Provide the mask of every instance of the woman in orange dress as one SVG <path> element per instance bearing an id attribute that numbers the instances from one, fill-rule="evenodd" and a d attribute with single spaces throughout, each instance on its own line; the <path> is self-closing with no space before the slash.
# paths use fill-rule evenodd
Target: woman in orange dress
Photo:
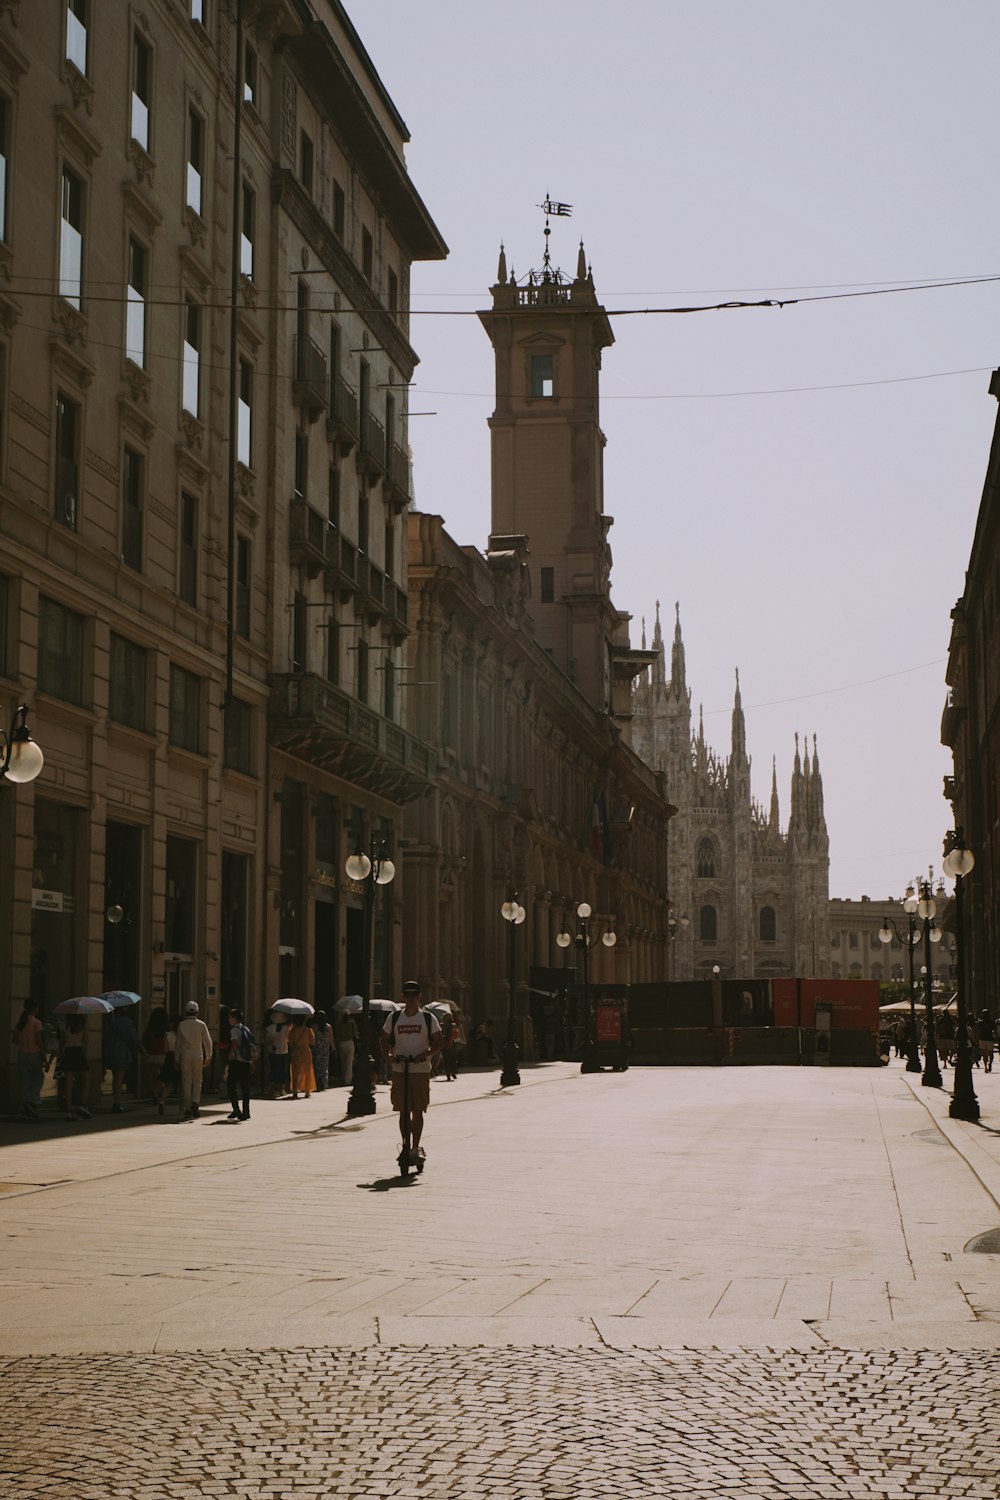
<path id="1" fill-rule="evenodd" d="M 312 1059 L 312 1046 L 315 1040 L 315 1033 L 302 1017 L 293 1017 L 289 1030 L 288 1045 L 290 1064 L 292 1098 L 297 1098 L 302 1092 L 307 1099 L 316 1088 L 316 1084 Z"/>

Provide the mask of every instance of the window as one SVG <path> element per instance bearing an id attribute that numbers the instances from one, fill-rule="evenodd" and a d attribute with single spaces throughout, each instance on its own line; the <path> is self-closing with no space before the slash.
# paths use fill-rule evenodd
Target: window
<path id="1" fill-rule="evenodd" d="M 124 451 L 123 480 L 122 561 L 137 572 L 142 569 L 143 519 L 143 496 L 144 466 L 142 456 L 127 446 Z"/>
<path id="2" fill-rule="evenodd" d="M 76 307 L 80 308 L 82 284 L 83 206 L 83 182 L 69 169 L 64 167 L 62 174 L 59 287 L 59 295 Z"/>
<path id="3" fill-rule="evenodd" d="M 714 878 L 716 873 L 715 845 L 710 838 L 703 838 L 697 846 L 696 859 L 696 873 L 699 878 Z"/>
<path id="4" fill-rule="evenodd" d="M 699 936 L 702 941 L 714 942 L 717 937 L 717 915 L 716 908 L 712 905 L 707 904 L 701 907 L 699 915 Z"/>
<path id="5" fill-rule="evenodd" d="M 197 753 L 202 752 L 202 681 L 198 676 L 172 663 L 170 673 L 169 742 L 177 747 Z"/>
<path id="6" fill-rule="evenodd" d="M 250 639 L 252 556 L 250 539 L 238 535 L 236 547 L 235 633 L 244 639 Z"/>
<path id="7" fill-rule="evenodd" d="M 373 274 L 373 243 L 372 234 L 365 226 L 362 230 L 362 257 L 361 264 L 362 274 L 371 283 Z"/>
<path id="8" fill-rule="evenodd" d="M 54 499 L 54 519 L 72 530 L 77 528 L 77 499 L 79 492 L 79 461 L 81 426 L 81 409 L 78 403 L 59 392 L 56 399 Z"/>
<path id="9" fill-rule="evenodd" d="M 776 942 L 776 914 L 774 908 L 770 906 L 765 906 L 760 909 L 759 920 L 759 932 L 760 940 L 764 942 Z"/>
<path id="10" fill-rule="evenodd" d="M 240 247 L 240 270 L 243 275 L 252 281 L 254 274 L 254 251 L 255 247 L 256 195 L 244 178 L 242 186 L 242 225 Z"/>
<path id="11" fill-rule="evenodd" d="M 384 524 L 383 568 L 388 578 L 392 579 L 394 571 L 395 545 L 395 524 L 392 518 L 388 517 Z"/>
<path id="12" fill-rule="evenodd" d="M 359 492 L 358 503 L 358 533 L 357 544 L 359 552 L 367 554 L 369 545 L 369 498 L 367 492 L 363 489 Z"/>
<path id="13" fill-rule="evenodd" d="M 297 592 L 294 599 L 293 609 L 292 672 L 301 673 L 307 671 L 307 631 L 308 609 L 307 599 L 301 594 Z"/>
<path id="14" fill-rule="evenodd" d="M 540 602 L 545 603 L 554 602 L 555 595 L 554 590 L 554 567 L 541 567 L 540 572 Z"/>
<path id="15" fill-rule="evenodd" d="M 87 0 L 68 0 L 67 7 L 66 42 L 66 59 L 74 65 L 85 77 L 88 70 L 88 57 Z"/>
<path id="16" fill-rule="evenodd" d="M 341 504 L 340 489 L 340 471 L 338 465 L 331 465 L 328 474 L 328 521 L 330 526 L 336 529 L 340 528 L 340 508 Z"/>
<path id="17" fill-rule="evenodd" d="M 554 393 L 554 360 L 552 355 L 532 355 L 530 363 L 531 387 L 531 397 L 552 397 Z"/>
<path id="18" fill-rule="evenodd" d="M 128 243 L 128 277 L 126 315 L 126 358 L 141 368 L 145 367 L 146 300 L 147 280 L 147 253 L 144 246 L 131 237 Z"/>
<path id="19" fill-rule="evenodd" d="M 196 110 L 190 109 L 188 117 L 188 153 L 186 179 L 186 205 L 201 217 L 202 211 L 202 181 L 204 166 L 204 122 Z"/>
<path id="20" fill-rule="evenodd" d="M 340 683 L 340 625 L 331 617 L 327 624 L 327 665 L 326 670 L 327 680 L 335 685 Z"/>
<path id="21" fill-rule="evenodd" d="M 196 418 L 200 417 L 200 355 L 201 333 L 201 309 L 197 303 L 187 298 L 185 305 L 184 318 L 182 403 L 183 409 Z"/>
<path id="22" fill-rule="evenodd" d="M 312 193 L 313 185 L 313 142 L 305 130 L 300 130 L 299 170 L 300 181 L 307 192 Z"/>
<path id="23" fill-rule="evenodd" d="M 112 632 L 110 639 L 109 668 L 109 717 L 114 721 L 141 731 L 146 730 L 147 656 L 145 649 L 123 637 Z"/>
<path id="24" fill-rule="evenodd" d="M 853 931 L 849 933 L 849 939 L 848 944 L 850 949 L 855 950 L 859 947 L 858 933 Z"/>
<path id="25" fill-rule="evenodd" d="M 840 934 L 836 933 L 832 933 L 830 941 L 830 946 L 835 949 L 841 946 Z"/>
<path id="26" fill-rule="evenodd" d="M 197 498 L 185 492 L 181 494 L 179 537 L 179 596 L 184 603 L 196 608 L 198 600 L 198 564 L 199 506 Z"/>
<path id="27" fill-rule="evenodd" d="M 151 98 L 152 49 L 139 35 L 135 34 L 133 40 L 133 70 L 131 108 L 131 137 L 148 154 L 150 147 L 150 124 L 149 115 Z"/>
<path id="28" fill-rule="evenodd" d="M 243 94 L 244 102 L 256 107 L 257 101 L 258 79 L 258 60 L 256 50 L 247 41 L 244 52 L 244 71 Z"/>
<path id="29" fill-rule="evenodd" d="M 369 685 L 369 648 L 367 642 L 359 640 L 356 650 L 357 658 L 357 698 L 362 703 L 368 703 Z"/>
<path id="30" fill-rule="evenodd" d="M 254 378 L 254 370 L 249 361 L 242 358 L 239 361 L 239 386 L 237 420 L 237 460 L 248 469 L 252 468 L 252 425 Z"/>
<path id="31" fill-rule="evenodd" d="M 6 242 L 8 238 L 8 168 L 11 144 L 11 108 L 8 100 L 0 94 L 0 241 Z"/>
<path id="32" fill-rule="evenodd" d="M 40 690 L 70 703 L 83 706 L 83 673 L 84 617 L 48 598 L 40 597 L 39 604 L 38 686 Z"/>
<path id="33" fill-rule="evenodd" d="M 395 271 L 390 268 L 388 272 L 388 307 L 390 312 L 394 314 L 398 312 L 398 278 Z"/>
<path id="34" fill-rule="evenodd" d="M 294 442 L 294 495 L 296 499 L 302 500 L 306 498 L 308 470 L 308 440 L 306 434 L 301 430 L 296 430 Z"/>
<path id="35" fill-rule="evenodd" d="M 387 459 L 391 463 L 392 448 L 395 444 L 396 430 L 396 405 L 394 397 L 387 392 L 385 410 L 385 438 Z M 394 379 L 394 374 L 390 369 L 388 382 L 392 383 Z"/>
<path id="36" fill-rule="evenodd" d="M 346 203 L 344 189 L 338 181 L 334 180 L 333 185 L 333 229 L 338 238 L 343 240 L 345 231 Z"/>
<path id="37" fill-rule="evenodd" d="M 880 951 L 882 946 L 877 931 L 873 931 L 870 935 L 870 947 L 875 951 Z"/>
<path id="38" fill-rule="evenodd" d="M 224 732 L 223 763 L 227 768 L 250 775 L 252 770 L 252 709 L 250 705 L 234 697 L 226 703 L 224 711 Z"/>
<path id="39" fill-rule="evenodd" d="M 192 21 L 204 24 L 205 20 L 205 0 L 190 0 L 190 14 Z"/>
<path id="40" fill-rule="evenodd" d="M 387 659 L 384 668 L 384 675 L 383 714 L 386 719 L 393 720 L 395 711 L 395 668 L 391 660 Z"/>

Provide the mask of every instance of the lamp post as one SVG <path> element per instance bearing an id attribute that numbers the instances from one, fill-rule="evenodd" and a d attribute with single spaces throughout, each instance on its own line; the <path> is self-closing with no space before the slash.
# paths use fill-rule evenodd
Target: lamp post
<path id="1" fill-rule="evenodd" d="M 591 942 L 590 923 L 593 908 L 585 901 L 578 904 L 576 912 L 577 922 L 574 936 L 564 930 L 557 935 L 556 942 L 563 949 L 574 943 L 579 953 L 583 975 L 583 986 L 586 1009 L 586 1029 L 581 1072 L 595 1071 L 596 1067 L 593 1061 L 593 1054 L 596 1043 L 594 1032 L 594 1008 L 591 1002 L 589 964 L 589 951 Z M 617 934 L 609 925 L 601 935 L 602 945 L 610 949 L 617 944 Z"/>
<path id="2" fill-rule="evenodd" d="M 9 732 L 0 731 L 0 779 L 5 778 L 12 783 L 21 784 L 33 781 L 41 772 L 44 762 L 44 756 L 39 746 L 33 741 L 27 726 L 28 707 L 22 703 L 12 715 Z"/>
<path id="3" fill-rule="evenodd" d="M 507 924 L 508 964 L 508 1003 L 506 1037 L 503 1052 L 503 1065 L 500 1081 L 501 1087 L 520 1085 L 521 1080 L 517 1064 L 518 1048 L 514 1032 L 515 1028 L 516 983 L 515 964 L 515 930 L 526 920 L 526 909 L 518 902 L 516 892 L 509 892 L 508 897 L 501 907 L 501 915 Z"/>
<path id="4" fill-rule="evenodd" d="M 980 1107 L 974 1090 L 968 1032 L 965 980 L 964 932 L 963 921 L 964 877 L 970 874 L 975 864 L 974 854 L 965 846 L 962 830 L 957 828 L 950 837 L 951 847 L 944 860 L 944 870 L 955 879 L 957 957 L 957 988 L 958 1034 L 956 1045 L 953 1094 L 949 1109 L 951 1117 L 975 1122 L 980 1119 Z"/>
<path id="5" fill-rule="evenodd" d="M 908 919 L 908 932 L 904 939 L 893 919 L 887 916 L 877 936 L 883 944 L 889 944 L 894 936 L 907 947 L 908 961 L 910 1019 L 910 1029 L 908 1041 L 906 1071 L 917 1073 L 921 1071 L 917 1031 L 915 978 L 914 973 L 914 947 L 919 938 L 916 929 L 916 914 L 917 902 L 912 884 L 908 888 L 902 904 Z"/>
<path id="6" fill-rule="evenodd" d="M 376 1110 L 369 1046 L 370 1036 L 370 994 L 373 967 L 374 911 L 375 886 L 389 884 L 395 877 L 395 866 L 387 856 L 386 840 L 372 840 L 368 855 L 358 849 L 345 862 L 345 873 L 349 879 L 363 886 L 364 896 L 362 1004 L 360 1034 L 360 1045 L 354 1067 L 354 1083 L 347 1105 L 347 1116 L 352 1117 L 375 1114 Z"/>
<path id="7" fill-rule="evenodd" d="M 683 914 L 678 917 L 671 911 L 667 921 L 667 929 L 670 946 L 670 973 L 673 978 L 676 964 L 675 950 L 674 946 L 680 933 L 690 925 L 690 918 L 687 914 Z"/>
<path id="8" fill-rule="evenodd" d="M 923 969 L 925 996 L 925 1017 L 927 1034 L 926 1038 L 924 1068 L 921 1080 L 923 1086 L 940 1088 L 944 1085 L 938 1062 L 933 1009 L 932 966 L 931 943 L 940 939 L 940 932 L 933 926 L 933 919 L 936 913 L 936 903 L 930 878 L 918 883 L 916 915 L 923 924 L 923 934 L 925 963 Z"/>

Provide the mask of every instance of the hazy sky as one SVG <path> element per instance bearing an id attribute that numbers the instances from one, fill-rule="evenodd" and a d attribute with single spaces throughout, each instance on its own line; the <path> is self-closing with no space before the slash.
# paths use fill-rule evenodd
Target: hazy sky
<path id="1" fill-rule="evenodd" d="M 412 134 L 408 169 L 452 250 L 446 262 L 414 268 L 413 309 L 456 312 L 487 306 L 501 238 L 518 277 L 541 263 L 543 218 L 537 207 L 547 193 L 574 205 L 571 221 L 553 221 L 552 257 L 572 274 L 581 235 L 607 310 L 876 289 L 904 283 L 1000 275 L 996 126 L 1000 9 L 994 0 L 616 0 L 549 6 L 517 0 L 347 0 L 352 18 Z M 831 896 L 896 896 L 913 873 L 939 863 L 950 811 L 941 791 L 950 760 L 938 741 L 951 608 L 962 590 L 997 406 L 986 388 L 1000 357 L 1000 282 L 746 310 L 611 319 L 617 343 L 604 354 L 602 419 L 615 603 L 633 614 L 633 644 L 660 599 L 665 628 L 679 599 L 695 713 L 703 702 L 708 741 L 726 752 L 736 666 L 740 669 L 755 795 L 767 804 L 774 754 L 784 825 L 795 734 L 817 734 L 831 844 Z M 492 349 L 476 317 L 415 316 L 416 371 L 411 424 L 418 506 L 442 514 L 457 541 L 483 546 L 489 531 L 489 414 L 492 409 Z"/>

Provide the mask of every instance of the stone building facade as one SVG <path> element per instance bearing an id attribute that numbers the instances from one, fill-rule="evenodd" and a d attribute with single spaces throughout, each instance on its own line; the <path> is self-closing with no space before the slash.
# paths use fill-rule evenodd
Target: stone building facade
<path id="1" fill-rule="evenodd" d="M 668 668 L 658 606 L 652 644 L 653 662 L 636 683 L 632 696 L 631 741 L 639 756 L 665 776 L 668 794 L 678 810 L 670 825 L 669 861 L 671 978 L 709 978 L 717 965 L 723 976 L 829 976 L 829 848 L 817 747 L 796 740 L 788 826 L 782 830 L 775 770 L 767 810 L 752 797 L 745 721 L 737 673 L 728 756 L 719 754 L 707 745 L 701 715 L 696 732 L 692 732 L 691 691 L 687 684 L 685 652 L 678 605 Z"/>
<path id="2" fill-rule="evenodd" d="M 899 899 L 880 900 L 862 896 L 859 900 L 831 898 L 829 909 L 830 955 L 829 977 L 848 979 L 875 979 L 882 983 L 909 981 L 908 918 Z M 956 957 L 955 934 L 943 927 L 947 917 L 945 897 L 939 896 L 935 924 L 941 932 L 940 940 L 931 943 L 931 973 L 933 988 L 945 998 L 953 991 L 956 980 Z M 913 949 L 913 968 L 918 994 L 922 996 L 926 950 L 922 939 Z M 903 940 L 894 935 L 890 944 L 883 944 L 878 935 L 885 922 L 894 923 Z"/>
<path id="3" fill-rule="evenodd" d="M 11 1007 L 30 994 L 44 1003 L 121 984 L 174 1006 L 195 997 L 212 1026 L 229 999 L 258 1010 L 281 992 L 327 1001 L 355 980 L 361 959 L 362 895 L 343 879 L 344 856 L 374 836 L 397 837 L 406 799 L 426 793 L 434 774 L 434 753 L 407 733 L 399 677 L 408 629 L 405 513 L 410 493 L 406 387 L 418 359 L 409 342 L 409 264 L 447 251 L 405 170 L 406 129 L 338 0 L 246 0 L 242 37 L 224 0 L 150 0 L 146 6 L 63 4 L 0 6 L 0 497 L 0 703 L 28 703 L 46 765 L 38 782 L 0 791 L 0 971 Z M 399 978 L 399 897 L 388 897 L 376 952 L 380 979 Z"/>

